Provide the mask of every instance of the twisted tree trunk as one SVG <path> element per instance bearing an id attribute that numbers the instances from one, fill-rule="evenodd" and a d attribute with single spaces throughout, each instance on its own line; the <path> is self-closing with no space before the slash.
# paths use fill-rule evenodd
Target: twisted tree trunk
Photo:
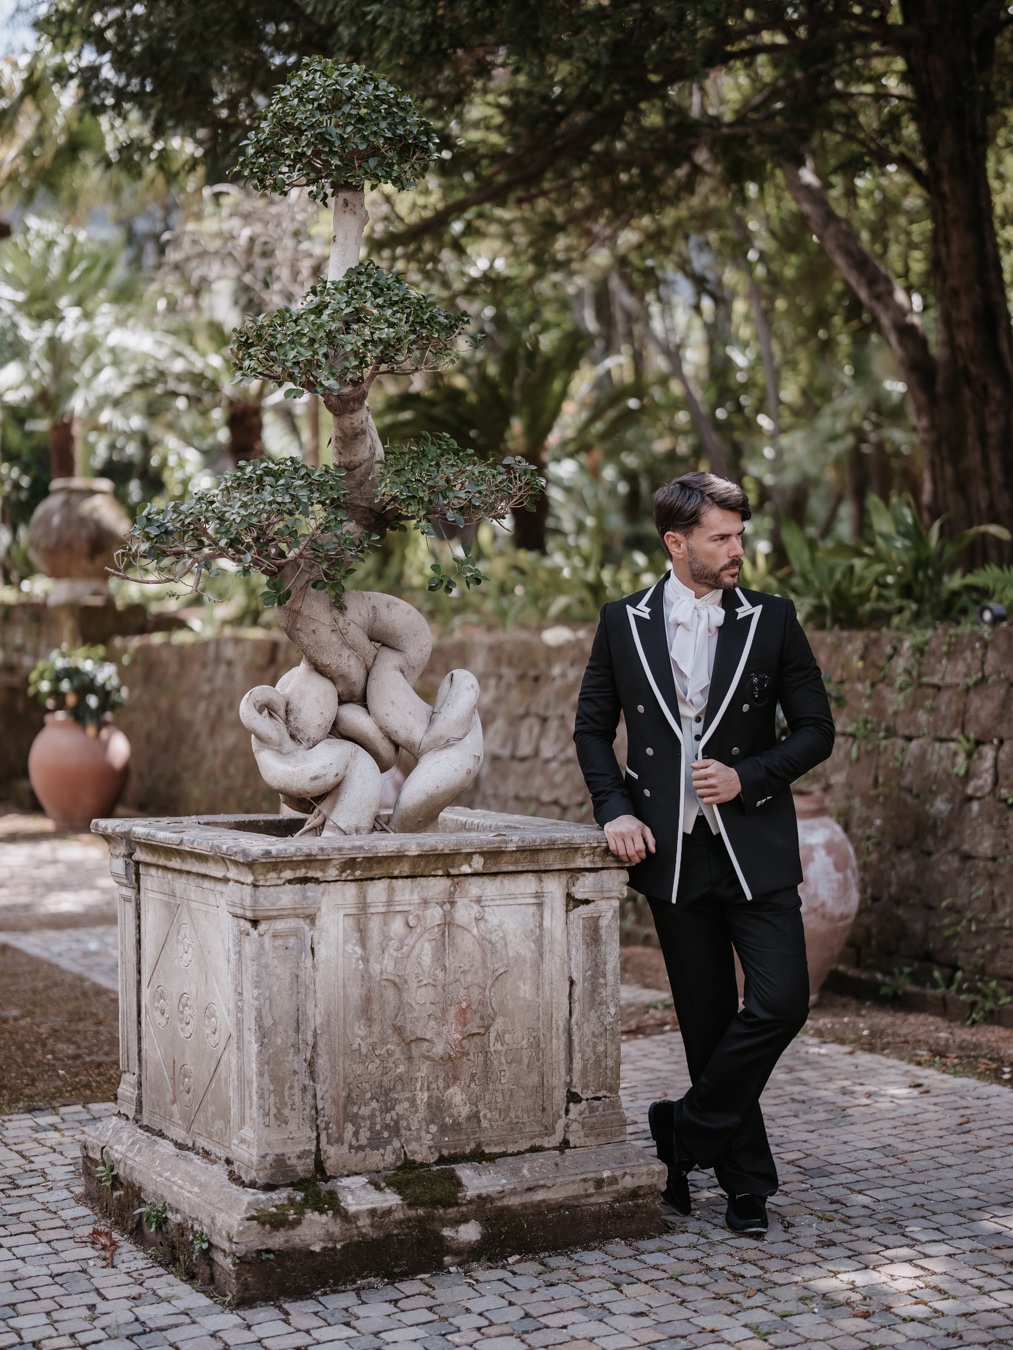
<path id="1" fill-rule="evenodd" d="M 411 605 L 393 596 L 349 590 L 339 608 L 324 591 L 313 588 L 320 575 L 318 567 L 298 558 L 281 569 L 291 597 L 278 611 L 280 625 L 305 658 L 299 671 L 286 674 L 276 687 L 259 686 L 244 697 L 241 715 L 252 736 L 264 780 L 291 801 L 314 807 L 306 829 L 355 834 L 370 832 L 379 813 L 382 774 L 395 764 L 403 748 L 418 762 L 400 789 L 388 828 L 401 833 L 437 829 L 439 814 L 473 779 L 482 763 L 482 731 L 477 711 L 478 685 L 467 671 L 453 671 L 444 679 L 432 708 L 412 688 L 431 654 L 431 634 L 426 620 Z M 376 475 L 384 453 L 368 407 L 367 383 L 322 396 L 333 420 L 332 464 L 343 469 L 348 517 L 361 530 L 382 533 L 387 526 L 376 505 Z M 358 261 L 366 215 L 361 189 L 334 188 L 333 242 L 327 279 L 338 282 Z M 324 690 L 323 717 L 309 716 Z"/>

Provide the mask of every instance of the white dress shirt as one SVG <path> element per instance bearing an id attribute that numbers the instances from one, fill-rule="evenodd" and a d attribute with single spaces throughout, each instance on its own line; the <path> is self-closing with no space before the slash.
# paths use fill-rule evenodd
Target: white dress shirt
<path id="1" fill-rule="evenodd" d="M 717 834 L 719 829 L 715 807 L 700 801 L 693 784 L 690 765 L 699 757 L 698 747 L 703 728 L 719 628 L 724 618 L 721 589 L 715 589 L 699 598 L 671 572 L 663 590 L 663 605 L 670 656 L 678 699 L 683 736 L 683 831 L 691 832 L 699 813 L 703 814 L 713 833 Z"/>

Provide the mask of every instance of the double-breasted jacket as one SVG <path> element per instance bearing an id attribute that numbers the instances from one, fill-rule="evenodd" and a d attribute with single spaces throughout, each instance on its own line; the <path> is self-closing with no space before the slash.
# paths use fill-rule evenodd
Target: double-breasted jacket
<path id="1" fill-rule="evenodd" d="M 682 853 L 684 800 L 682 763 L 711 757 L 737 770 L 742 795 L 716 808 L 720 831 L 747 898 L 799 885 L 802 875 L 791 783 L 829 756 L 834 742 L 834 722 L 822 676 L 790 600 L 739 588 L 725 590 L 722 600 L 725 616 L 718 633 L 706 711 L 694 726 L 692 745 L 686 746 L 668 645 L 662 593 L 667 574 L 650 589 L 604 606 L 578 699 L 574 736 L 579 762 L 592 799 L 595 820 L 601 825 L 629 813 L 648 825 L 656 839 L 656 852 L 630 869 L 630 884 L 651 898 L 676 900 Z M 625 769 L 621 769 L 613 748 L 620 715 L 625 717 L 628 747 Z M 775 715 L 779 704 L 789 729 L 786 737 L 778 742 Z"/>

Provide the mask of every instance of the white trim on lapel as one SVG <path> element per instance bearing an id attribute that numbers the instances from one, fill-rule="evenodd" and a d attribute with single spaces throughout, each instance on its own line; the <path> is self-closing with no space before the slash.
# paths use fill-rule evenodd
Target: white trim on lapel
<path id="1" fill-rule="evenodd" d="M 706 744 L 719 724 L 739 683 L 750 652 L 758 621 L 762 612 L 762 604 L 737 610 L 738 617 L 750 617 L 750 628 L 738 664 L 721 705 L 703 735 L 699 748 L 701 754 Z"/>
<path id="2" fill-rule="evenodd" d="M 745 896 L 747 900 L 752 900 L 753 896 L 731 844 L 721 812 L 721 808 L 719 804 L 715 810 L 720 832 L 723 839 L 729 856 Z"/>
<path id="3" fill-rule="evenodd" d="M 736 611 L 737 619 L 750 618 L 750 628 L 735 672 L 719 710 L 702 738 L 699 752 L 702 756 L 703 748 L 723 716 L 738 685 L 751 649 L 758 621 L 762 612 L 762 604 L 751 605 L 740 589 L 735 588 L 741 602 Z M 752 893 L 732 846 L 722 814 L 720 804 L 715 811 L 721 835 L 747 901 L 753 899 Z"/>
<path id="4" fill-rule="evenodd" d="M 738 620 L 747 617 L 763 607 L 760 605 L 751 605 L 748 601 L 739 587 L 736 587 L 736 593 L 739 597 L 740 603 L 736 610 L 736 616 Z"/>
<path id="5" fill-rule="evenodd" d="M 640 661 L 652 690 L 667 720 L 674 731 L 680 743 L 683 776 L 687 770 L 685 759 L 686 753 L 680 719 L 675 716 L 659 690 L 643 649 L 637 624 L 637 618 L 649 620 L 653 617 L 646 605 L 658 583 L 657 581 L 638 606 L 627 605 L 633 639 Z M 683 825 L 685 810 L 685 791 L 682 785 L 678 795 L 678 813 L 677 839 L 671 902 L 676 903 L 678 885 L 680 876 L 684 838 Z M 664 623 L 664 613 L 662 609 L 659 622 Z M 666 639 L 665 647 L 667 653 L 668 647 Z"/>
<path id="6" fill-rule="evenodd" d="M 635 646 L 641 663 L 653 692 L 666 718 L 682 744 L 683 740 L 682 730 L 679 718 L 674 715 L 672 710 L 659 689 L 645 654 L 637 627 L 636 618 L 652 618 L 650 612 L 633 606 L 627 606 Z M 665 622 L 662 614 L 661 623 Z"/>
<path id="7" fill-rule="evenodd" d="M 640 601 L 637 606 L 627 606 L 628 609 L 642 617 L 650 618 L 651 614 L 648 608 L 648 603 L 655 590 L 661 581 L 655 583 L 645 594 Z"/>

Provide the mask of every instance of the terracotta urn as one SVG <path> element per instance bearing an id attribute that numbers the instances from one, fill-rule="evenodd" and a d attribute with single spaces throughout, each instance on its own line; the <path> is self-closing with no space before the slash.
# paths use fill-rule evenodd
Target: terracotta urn
<path id="1" fill-rule="evenodd" d="M 91 736 L 67 711 L 56 711 L 45 715 L 45 725 L 35 739 L 29 753 L 28 768 L 31 785 L 47 816 L 60 828 L 87 830 L 93 819 L 110 816 L 123 790 L 128 776 L 131 747 L 126 735 L 108 721 Z"/>
<path id="2" fill-rule="evenodd" d="M 845 943 L 859 905 L 860 898 L 857 859 L 846 834 L 830 814 L 826 795 L 821 792 L 795 794 L 804 882 L 800 890 L 806 938 L 812 1003 Z"/>
<path id="3" fill-rule="evenodd" d="M 795 793 L 794 800 L 798 822 L 800 850 L 804 881 L 800 889 L 810 982 L 810 1005 L 815 1003 L 821 986 L 844 946 L 859 905 L 860 896 L 857 861 L 854 851 L 845 833 L 830 814 L 826 794 L 819 792 Z M 741 998 L 743 986 L 742 972 L 736 956 L 736 969 Z"/>
<path id="4" fill-rule="evenodd" d="M 108 572 L 130 529 L 130 520 L 114 496 L 112 481 L 102 478 L 69 477 L 53 479 L 47 495 L 35 510 L 29 526 L 28 547 L 33 563 L 56 582 L 49 596 L 49 604 L 112 604 L 112 599 L 107 586 Z"/>

